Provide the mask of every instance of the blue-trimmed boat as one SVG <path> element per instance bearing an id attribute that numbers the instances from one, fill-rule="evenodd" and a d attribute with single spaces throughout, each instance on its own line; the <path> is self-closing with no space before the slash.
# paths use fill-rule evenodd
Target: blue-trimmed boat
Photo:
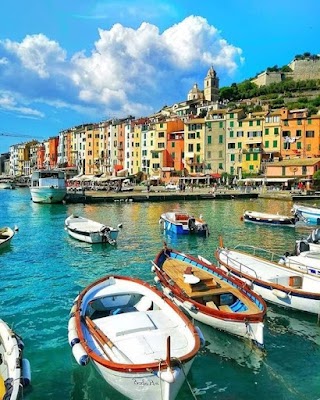
<path id="1" fill-rule="evenodd" d="M 249 340 L 260 348 L 264 348 L 264 325 L 263 320 L 266 313 L 266 305 L 263 299 L 240 280 L 231 276 L 202 257 L 194 257 L 169 248 L 165 245 L 156 257 L 152 266 L 152 270 L 155 274 L 155 280 L 161 287 L 165 295 L 181 308 L 193 319 L 218 329 Z"/>
<path id="2" fill-rule="evenodd" d="M 315 314 L 319 314 L 320 308 L 320 278 L 307 272 L 307 268 L 301 264 L 301 269 L 299 269 L 297 263 L 294 267 L 285 265 L 285 262 L 279 263 L 281 257 L 267 250 L 247 245 L 237 245 L 232 249 L 224 247 L 222 242 L 215 252 L 215 256 L 219 267 L 225 271 L 242 280 L 256 292 L 260 294 L 266 301 L 287 308 L 311 313 Z"/>
<path id="3" fill-rule="evenodd" d="M 209 236 L 209 228 L 207 223 L 203 220 L 202 216 L 197 218 L 185 211 L 177 210 L 162 213 L 159 222 L 160 226 L 164 231 L 176 234 L 195 234 L 201 236 Z"/>
<path id="4" fill-rule="evenodd" d="M 302 205 L 298 204 L 294 204 L 292 210 L 292 212 L 298 219 L 307 224 L 316 225 L 320 225 L 320 208 L 318 207 Z"/>

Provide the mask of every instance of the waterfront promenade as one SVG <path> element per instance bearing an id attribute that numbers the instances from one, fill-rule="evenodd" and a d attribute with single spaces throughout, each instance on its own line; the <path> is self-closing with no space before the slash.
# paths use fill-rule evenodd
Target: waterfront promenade
<path id="1" fill-rule="evenodd" d="M 181 201 L 188 200 L 192 201 L 209 200 L 227 200 L 246 199 L 271 198 L 276 200 L 295 201 L 320 200 L 320 196 L 318 195 L 303 193 L 292 193 L 289 191 L 252 189 L 252 190 L 219 188 L 213 193 L 210 188 L 194 188 L 193 190 L 179 191 L 168 191 L 153 186 L 149 192 L 144 188 L 134 186 L 134 190 L 121 192 L 107 191 L 94 191 L 92 190 L 76 193 L 69 191 L 65 199 L 65 203 L 104 203 L 121 201 L 130 202 L 148 202 L 171 201 L 179 200 Z"/>

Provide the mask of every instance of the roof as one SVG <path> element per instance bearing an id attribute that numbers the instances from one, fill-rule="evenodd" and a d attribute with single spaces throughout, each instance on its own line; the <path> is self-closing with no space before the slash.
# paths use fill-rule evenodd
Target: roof
<path id="1" fill-rule="evenodd" d="M 320 162 L 320 158 L 306 158 L 302 159 L 298 158 L 297 159 L 293 159 L 283 160 L 278 162 L 274 162 L 267 165 L 268 166 L 272 167 L 273 166 L 311 166 L 316 164 Z"/>

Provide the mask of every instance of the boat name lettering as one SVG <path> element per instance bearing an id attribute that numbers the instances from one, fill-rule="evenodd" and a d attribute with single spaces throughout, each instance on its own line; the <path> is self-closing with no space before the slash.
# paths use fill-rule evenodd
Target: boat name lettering
<path id="1" fill-rule="evenodd" d="M 140 380 L 134 379 L 133 381 L 134 385 L 147 386 L 155 386 L 159 384 L 159 383 L 152 380 L 148 381 L 150 380 Z"/>

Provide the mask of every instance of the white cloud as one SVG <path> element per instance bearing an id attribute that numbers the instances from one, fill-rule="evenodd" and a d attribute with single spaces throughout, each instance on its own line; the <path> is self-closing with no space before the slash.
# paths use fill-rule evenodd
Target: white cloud
<path id="1" fill-rule="evenodd" d="M 96 117 L 108 115 L 125 116 L 129 114 L 138 116 L 146 116 L 164 105 L 185 99 L 192 84 L 198 81 L 200 88 L 209 66 L 213 65 L 218 74 L 233 74 L 241 60 L 242 50 L 227 42 L 214 26 L 210 25 L 204 17 L 191 16 L 161 33 L 156 25 L 144 22 L 136 30 L 117 23 L 108 30 L 99 28 L 99 38 L 94 44 L 90 56 L 84 52 L 76 53 L 68 60 L 66 51 L 55 41 L 49 39 L 43 34 L 28 36 L 20 43 L 8 40 L 0 41 L 0 85 L 15 96 L 20 91 L 20 98 L 15 97 L 16 101 L 22 103 L 15 105 L 17 111 L 33 113 L 37 114 L 29 105 L 48 107 L 59 104 L 72 110 L 88 111 L 92 116 L 92 110 L 96 109 Z M 4 96 L 0 107 L 5 108 Z M 24 100 L 30 103 L 24 108 Z M 45 115 L 39 111 L 38 117 Z"/>

